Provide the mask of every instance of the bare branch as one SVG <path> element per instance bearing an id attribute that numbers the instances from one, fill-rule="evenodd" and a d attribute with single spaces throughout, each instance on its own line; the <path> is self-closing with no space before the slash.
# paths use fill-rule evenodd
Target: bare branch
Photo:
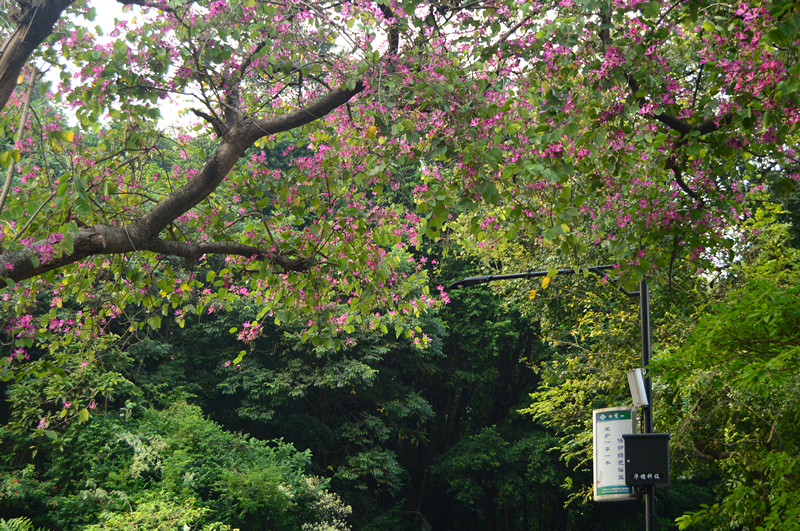
<path id="1" fill-rule="evenodd" d="M 682 172 L 674 157 L 669 157 L 665 166 L 667 170 L 672 170 L 675 177 L 675 181 L 684 192 L 691 197 L 702 204 L 704 203 L 702 197 L 689 187 L 684 180 L 682 176 Z"/>

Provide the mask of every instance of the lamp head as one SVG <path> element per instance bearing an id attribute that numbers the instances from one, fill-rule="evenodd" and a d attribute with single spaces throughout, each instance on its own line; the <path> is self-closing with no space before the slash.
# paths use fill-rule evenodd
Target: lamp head
<path id="1" fill-rule="evenodd" d="M 627 375 L 631 394 L 634 402 L 634 406 L 639 407 L 649 407 L 644 380 L 644 370 L 640 368 L 627 370 Z"/>

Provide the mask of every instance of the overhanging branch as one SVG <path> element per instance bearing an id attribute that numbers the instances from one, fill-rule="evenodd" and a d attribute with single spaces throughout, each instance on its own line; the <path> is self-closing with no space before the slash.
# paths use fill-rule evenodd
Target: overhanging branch
<path id="1" fill-rule="evenodd" d="M 694 443 L 691 448 L 691 449 L 696 456 L 703 460 L 711 462 L 712 461 L 730 458 L 733 454 L 732 452 L 724 451 L 719 451 Z"/>

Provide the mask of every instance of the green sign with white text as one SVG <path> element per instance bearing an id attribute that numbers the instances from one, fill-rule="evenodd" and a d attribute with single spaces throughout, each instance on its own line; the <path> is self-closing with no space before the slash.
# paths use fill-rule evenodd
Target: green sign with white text
<path id="1" fill-rule="evenodd" d="M 637 497 L 634 493 L 632 488 L 625 484 L 625 446 L 622 434 L 636 433 L 636 408 L 630 407 L 601 409 L 593 411 L 594 459 L 593 491 L 595 501 L 615 501 L 633 499 Z"/>

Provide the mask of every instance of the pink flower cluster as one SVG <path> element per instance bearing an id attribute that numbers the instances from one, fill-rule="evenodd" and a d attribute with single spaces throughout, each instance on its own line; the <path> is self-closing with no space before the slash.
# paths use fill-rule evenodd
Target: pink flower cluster
<path id="1" fill-rule="evenodd" d="M 237 338 L 241 341 L 248 342 L 254 341 L 258 337 L 260 336 L 262 329 L 261 325 L 255 321 L 251 322 L 247 321 L 242 324 L 242 330 L 238 334 Z"/>

